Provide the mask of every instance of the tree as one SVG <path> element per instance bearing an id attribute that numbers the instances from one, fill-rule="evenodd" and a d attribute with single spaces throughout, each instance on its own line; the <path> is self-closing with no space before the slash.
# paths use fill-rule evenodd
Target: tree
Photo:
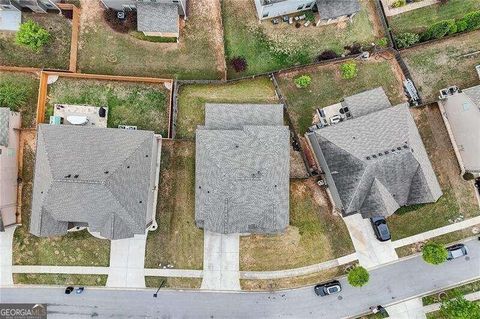
<path id="1" fill-rule="evenodd" d="M 367 270 L 361 266 L 356 266 L 348 272 L 347 279 L 350 285 L 354 287 L 361 287 L 368 283 L 369 279 L 369 274 Z"/>
<path id="2" fill-rule="evenodd" d="M 444 301 L 442 303 L 440 312 L 445 318 L 454 319 L 476 319 L 480 318 L 480 305 L 474 302 L 468 301 L 463 296 L 459 296 L 453 299 Z"/>
<path id="3" fill-rule="evenodd" d="M 348 61 L 350 62 L 346 62 L 341 65 L 341 70 L 342 78 L 347 79 L 351 79 L 357 76 L 358 70 L 356 63 L 352 61 Z"/>
<path id="4" fill-rule="evenodd" d="M 43 28 L 38 24 L 31 20 L 29 20 L 26 22 L 21 24 L 19 30 L 16 34 L 15 40 L 17 44 L 25 46 L 37 51 L 42 47 L 48 43 L 50 39 L 50 34 L 47 30 Z"/>
<path id="5" fill-rule="evenodd" d="M 0 84 L 0 107 L 5 107 L 9 108 L 14 111 L 18 111 L 18 109 L 26 103 L 27 99 L 27 95 L 26 90 L 19 86 L 14 84 L 13 82 L 6 81 L 1 83 Z"/>
<path id="6" fill-rule="evenodd" d="M 308 75 L 303 75 L 295 79 L 294 80 L 295 85 L 299 88 L 304 88 L 308 87 L 311 83 L 311 77 Z"/>
<path id="7" fill-rule="evenodd" d="M 406 32 L 408 33 L 402 33 L 395 37 L 395 41 L 397 45 L 398 48 L 406 48 L 420 41 L 420 37 L 418 34 L 414 33 L 410 33 Z"/>
<path id="8" fill-rule="evenodd" d="M 423 246 L 422 251 L 422 256 L 425 262 L 435 265 L 441 264 L 442 263 L 446 261 L 448 256 L 448 252 L 446 248 L 442 245 L 438 244 L 434 242 L 429 242 Z"/>

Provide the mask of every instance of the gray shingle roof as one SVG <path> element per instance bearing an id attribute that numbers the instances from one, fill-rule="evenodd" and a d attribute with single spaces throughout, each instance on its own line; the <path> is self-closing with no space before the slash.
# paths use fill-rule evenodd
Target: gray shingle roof
<path id="1" fill-rule="evenodd" d="M 361 213 L 363 217 L 369 217 L 381 215 L 388 216 L 394 213 L 399 207 L 415 204 L 434 202 L 442 195 L 440 188 L 417 128 L 408 108 L 408 104 L 402 104 L 348 120 L 341 123 L 318 130 L 308 135 L 311 143 L 316 143 L 319 147 L 313 149 L 326 175 L 331 190 L 337 206 L 347 215 Z"/>
<path id="2" fill-rule="evenodd" d="M 9 124 L 10 112 L 9 108 L 1 107 L 0 110 L 0 146 L 4 146 L 6 147 L 8 146 L 9 134 Z"/>
<path id="3" fill-rule="evenodd" d="M 174 33 L 179 34 L 179 23 L 178 4 L 166 3 L 136 2 L 137 10 L 137 30 L 141 32 L 151 32 Z"/>
<path id="4" fill-rule="evenodd" d="M 63 235 L 69 227 L 68 223 L 88 223 L 91 232 L 99 232 L 104 238 L 117 239 L 132 237 L 136 234 L 144 234 L 147 225 L 152 222 L 152 216 L 157 148 L 157 142 L 153 132 L 61 125 L 42 125 L 38 126 L 37 139 L 37 148 L 30 232 L 38 236 Z"/>
<path id="5" fill-rule="evenodd" d="M 361 8 L 358 0 L 316 0 L 317 5 L 319 14 L 322 20 L 335 19 L 344 16 L 353 14 L 359 12 Z"/>
<path id="6" fill-rule="evenodd" d="M 209 104 L 206 108 L 206 126 L 197 128 L 196 137 L 196 166 L 195 211 L 197 226 L 218 233 L 273 233 L 283 231 L 289 222 L 289 128 L 283 125 L 283 105 L 217 105 Z"/>
<path id="7" fill-rule="evenodd" d="M 374 89 L 362 92 L 345 98 L 342 104 L 348 107 L 353 117 L 358 117 L 374 112 L 387 108 L 391 106 L 389 100 L 384 91 L 381 87 L 379 87 Z"/>

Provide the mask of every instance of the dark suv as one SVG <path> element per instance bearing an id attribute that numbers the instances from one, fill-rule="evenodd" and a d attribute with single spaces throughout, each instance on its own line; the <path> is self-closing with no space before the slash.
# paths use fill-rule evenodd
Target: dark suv
<path id="1" fill-rule="evenodd" d="M 391 239 L 391 235 L 385 219 L 384 217 L 373 217 L 370 219 L 376 236 L 378 240 L 383 241 L 387 241 Z"/>
<path id="2" fill-rule="evenodd" d="M 330 282 L 316 285 L 314 288 L 316 295 L 321 296 L 325 296 L 341 292 L 342 288 L 340 282 L 336 280 Z"/>
<path id="3" fill-rule="evenodd" d="M 467 247 L 463 244 L 457 244 L 447 248 L 448 254 L 447 260 L 451 260 L 462 257 L 468 255 L 468 251 Z"/>

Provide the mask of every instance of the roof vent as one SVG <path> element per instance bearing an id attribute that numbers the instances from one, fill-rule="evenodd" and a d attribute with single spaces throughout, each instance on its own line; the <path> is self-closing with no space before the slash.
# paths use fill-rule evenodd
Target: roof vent
<path id="1" fill-rule="evenodd" d="M 397 150 L 401 150 L 401 147 L 397 147 Z"/>
<path id="2" fill-rule="evenodd" d="M 378 156 L 383 156 L 383 153 L 378 153 Z"/>
<path id="3" fill-rule="evenodd" d="M 384 153 L 385 155 L 389 154 L 389 151 L 387 149 Z"/>
<path id="4" fill-rule="evenodd" d="M 395 152 L 395 149 L 391 149 L 392 152 Z"/>
<path id="5" fill-rule="evenodd" d="M 377 158 L 377 156 L 376 155 L 372 155 L 373 158 Z"/>
<path id="6" fill-rule="evenodd" d="M 369 155 L 368 157 L 367 155 L 366 160 L 370 160 L 371 159 Z"/>
<path id="7" fill-rule="evenodd" d="M 71 178 L 71 174 L 67 175 L 66 174 L 65 178 Z"/>
<path id="8" fill-rule="evenodd" d="M 109 172 L 110 171 L 105 171 L 104 174 L 108 174 Z"/>
<path id="9" fill-rule="evenodd" d="M 79 175 L 77 174 L 75 175 L 74 176 L 75 179 L 79 177 Z"/>

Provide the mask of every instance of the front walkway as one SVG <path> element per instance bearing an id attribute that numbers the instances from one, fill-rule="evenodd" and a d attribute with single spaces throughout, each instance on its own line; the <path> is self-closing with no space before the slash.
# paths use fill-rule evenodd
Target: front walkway
<path id="1" fill-rule="evenodd" d="M 400 319 L 427 319 L 424 311 L 423 306 L 422 298 L 417 298 L 406 301 L 387 307 L 385 307 L 391 318 Z"/>
<path id="2" fill-rule="evenodd" d="M 201 289 L 214 290 L 241 290 L 240 285 L 239 258 L 239 234 L 221 234 L 204 231 L 204 268 Z"/>
<path id="3" fill-rule="evenodd" d="M 372 226 L 369 219 L 363 219 L 361 214 L 356 214 L 343 218 L 348 229 L 358 257 L 359 263 L 366 268 L 372 268 L 384 263 L 392 262 L 398 259 L 398 255 L 396 254 L 394 246 L 391 241 L 381 242 L 376 239 Z"/>
<path id="4" fill-rule="evenodd" d="M 0 232 L 0 286 L 8 286 L 13 285 L 12 266 L 12 252 L 13 238 L 16 226 L 5 228 L 5 232 Z"/>
<path id="5" fill-rule="evenodd" d="M 120 287 L 145 288 L 145 278 L 144 261 L 145 257 L 146 235 L 136 235 L 132 238 L 111 241 L 110 264 L 106 287 Z"/>

